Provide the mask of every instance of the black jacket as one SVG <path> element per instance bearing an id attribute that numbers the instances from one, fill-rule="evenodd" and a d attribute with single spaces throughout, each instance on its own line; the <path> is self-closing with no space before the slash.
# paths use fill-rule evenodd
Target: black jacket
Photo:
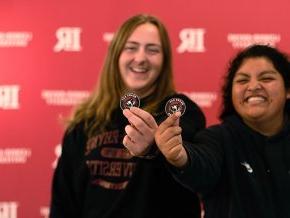
<path id="1" fill-rule="evenodd" d="M 186 148 L 190 157 L 190 163 L 186 168 L 180 171 L 175 169 L 173 173 L 176 179 L 189 189 L 200 192 L 204 200 L 205 208 L 205 218 L 271 218 L 290 217 L 290 127 L 289 120 L 283 130 L 278 134 L 272 137 L 266 137 L 254 131 L 245 125 L 238 117 L 232 116 L 227 119 L 220 125 L 216 125 L 200 132 L 196 137 L 194 145 L 185 142 Z"/>
<path id="2" fill-rule="evenodd" d="M 166 168 L 167 166 L 164 158 L 157 150 L 157 156 L 151 159 L 132 157 L 124 147 L 122 141 L 125 133 L 123 128 L 128 124 L 127 120 L 123 115 L 121 109 L 118 109 L 112 118 L 112 125 L 104 132 L 97 132 L 95 136 L 88 139 L 81 124 L 71 131 L 66 133 L 63 140 L 63 150 L 54 174 L 50 212 L 50 218 L 156 218 L 160 217 L 169 218 L 195 218 L 200 217 L 200 204 L 197 195 L 193 194 L 175 181 Z M 199 130 L 205 127 L 205 119 L 203 113 L 196 104 L 183 95 L 174 95 L 185 101 L 187 109 L 180 122 L 183 129 L 183 137 L 192 142 L 193 135 Z M 160 106 L 161 114 L 154 119 L 159 123 L 166 118 L 164 107 L 168 97 Z M 155 156 L 155 150 L 151 152 Z M 152 147 L 157 149 L 156 144 Z"/>

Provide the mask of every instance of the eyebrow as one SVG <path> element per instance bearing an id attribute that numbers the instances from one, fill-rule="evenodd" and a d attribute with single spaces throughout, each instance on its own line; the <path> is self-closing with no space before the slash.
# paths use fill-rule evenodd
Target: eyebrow
<path id="1" fill-rule="evenodd" d="M 153 43 L 149 43 L 145 45 L 148 46 L 156 46 L 161 48 L 162 46 L 159 44 Z M 126 44 L 130 43 L 131 44 L 139 45 L 141 43 L 139 43 L 135 41 L 127 41 Z"/>
<path id="2" fill-rule="evenodd" d="M 260 71 L 259 76 L 262 76 L 266 74 L 277 74 L 278 72 L 274 70 L 266 70 L 261 72 Z M 237 72 L 235 76 L 240 76 L 238 75 L 243 76 L 249 77 L 249 74 L 247 73 L 241 72 Z"/>

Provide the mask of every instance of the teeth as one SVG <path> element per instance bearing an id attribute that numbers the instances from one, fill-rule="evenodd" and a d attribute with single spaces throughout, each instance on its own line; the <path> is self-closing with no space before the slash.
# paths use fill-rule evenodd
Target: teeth
<path id="1" fill-rule="evenodd" d="M 258 103 L 266 101 L 265 100 L 265 98 L 263 97 L 256 96 L 254 97 L 249 97 L 247 100 L 247 102 L 252 103 Z"/>
<path id="2" fill-rule="evenodd" d="M 147 72 L 148 70 L 148 68 L 140 67 L 131 67 L 131 70 L 135 72 L 140 73 Z"/>
<path id="3" fill-rule="evenodd" d="M 143 68 L 133 68 L 133 71 L 143 73 L 141 72 L 146 72 L 147 70 Z"/>

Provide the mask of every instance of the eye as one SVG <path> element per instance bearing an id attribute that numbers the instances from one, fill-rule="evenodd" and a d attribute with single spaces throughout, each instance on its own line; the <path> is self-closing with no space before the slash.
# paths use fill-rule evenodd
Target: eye
<path id="1" fill-rule="evenodd" d="M 234 80 L 234 83 L 240 84 L 244 84 L 248 82 L 250 80 L 246 78 L 238 78 Z"/>
<path id="2" fill-rule="evenodd" d="M 155 46 L 148 46 L 146 49 L 149 54 L 157 54 L 161 52 L 161 49 L 159 47 Z"/>
<path id="3" fill-rule="evenodd" d="M 151 48 L 147 50 L 151 53 L 159 53 L 160 52 L 159 49 Z"/>
<path id="4" fill-rule="evenodd" d="M 272 77 L 262 77 L 260 80 L 264 82 L 270 82 L 276 79 Z"/>
<path id="5" fill-rule="evenodd" d="M 128 45 L 124 47 L 124 50 L 127 51 L 136 51 L 137 49 L 137 47 L 136 46 Z"/>

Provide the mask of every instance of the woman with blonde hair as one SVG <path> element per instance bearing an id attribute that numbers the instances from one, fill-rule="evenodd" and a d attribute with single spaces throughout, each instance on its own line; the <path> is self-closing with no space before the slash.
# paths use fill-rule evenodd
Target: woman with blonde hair
<path id="1" fill-rule="evenodd" d="M 138 15 L 130 18 L 124 23 L 116 33 L 110 45 L 97 88 L 88 99 L 76 111 L 63 138 L 62 151 L 53 179 L 50 218 L 97 218 L 123 218 L 181 217 L 195 218 L 200 217 L 200 205 L 197 195 L 189 192 L 173 180 L 166 168 L 163 157 L 157 148 L 154 139 L 154 135 L 159 123 L 167 117 L 164 108 L 166 101 L 174 96 L 184 100 L 187 109 L 180 123 L 184 128 L 184 137 L 189 138 L 205 125 L 204 115 L 197 105 L 183 95 L 176 93 L 173 82 L 171 48 L 168 34 L 163 24 L 155 17 L 148 15 Z M 126 99 L 126 97 L 136 97 L 128 103 L 136 106 L 133 101 L 140 101 L 140 108 L 134 106 L 130 109 L 120 108 L 120 99 Z"/>

